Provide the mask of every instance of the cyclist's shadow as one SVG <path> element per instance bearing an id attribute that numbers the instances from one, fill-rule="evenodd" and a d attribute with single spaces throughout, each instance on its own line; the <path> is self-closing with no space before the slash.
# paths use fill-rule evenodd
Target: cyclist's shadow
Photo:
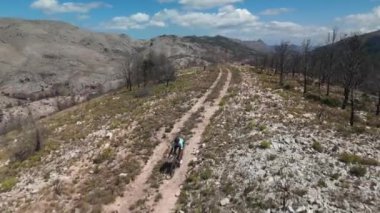
<path id="1" fill-rule="evenodd" d="M 159 171 L 163 174 L 172 177 L 174 174 L 175 169 L 178 167 L 178 163 L 176 159 L 174 158 L 173 158 L 166 160 L 161 166 Z"/>

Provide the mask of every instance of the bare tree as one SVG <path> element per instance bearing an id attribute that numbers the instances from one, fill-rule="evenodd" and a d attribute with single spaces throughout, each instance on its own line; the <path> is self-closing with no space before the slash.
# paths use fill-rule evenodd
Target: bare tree
<path id="1" fill-rule="evenodd" d="M 302 54 L 303 76 L 303 88 L 304 86 L 303 93 L 306 94 L 307 92 L 307 81 L 309 69 L 310 57 L 311 43 L 310 39 L 307 39 L 306 41 L 305 39 L 302 45 Z"/>
<path id="2" fill-rule="evenodd" d="M 357 34 L 342 41 L 343 49 L 341 56 L 340 64 L 342 73 L 342 77 L 344 89 L 344 99 L 342 109 L 345 109 L 350 95 L 350 104 L 351 108 L 350 125 L 352 126 L 354 125 L 355 109 L 355 90 L 362 84 L 368 73 L 368 67 L 366 67 L 366 55 L 364 49 L 363 43 Z"/>
<path id="3" fill-rule="evenodd" d="M 42 148 L 43 144 L 42 129 L 38 124 L 35 119 L 32 113 L 32 111 L 30 107 L 26 105 L 24 105 L 27 115 L 26 119 L 24 119 L 21 126 L 21 130 L 23 131 L 23 137 L 20 141 L 15 144 L 13 149 L 12 152 L 14 160 L 22 161 L 27 159 L 30 156 L 36 152 L 40 151 Z"/>
<path id="4" fill-rule="evenodd" d="M 377 96 L 375 103 L 375 115 L 378 116 L 380 115 L 380 75 L 379 68 L 380 70 L 380 65 L 379 61 L 375 58 L 372 58 L 371 63 L 371 72 L 366 80 L 366 84 L 367 88 L 368 91 L 376 96 Z"/>
<path id="5" fill-rule="evenodd" d="M 284 42 L 283 40 L 280 45 L 275 48 L 276 52 L 276 56 L 278 57 L 278 66 L 280 70 L 280 80 L 279 82 L 280 86 L 283 86 L 283 80 L 285 67 L 285 63 L 288 55 L 289 47 L 289 42 Z M 276 70 L 277 72 L 277 69 Z"/>
<path id="6" fill-rule="evenodd" d="M 138 56 L 134 55 L 136 56 L 130 55 L 132 56 L 127 56 L 122 64 L 121 71 L 122 76 L 124 80 L 125 85 L 131 92 L 132 88 L 132 77 L 133 73 L 134 63 L 136 63 L 136 62 L 135 58 Z"/>
<path id="7" fill-rule="evenodd" d="M 152 73 L 152 72 L 154 65 L 154 61 L 153 61 L 155 56 L 153 51 L 150 51 L 148 55 L 146 56 L 142 62 L 142 77 L 144 88 L 150 80 Z"/>
<path id="8" fill-rule="evenodd" d="M 295 76 L 295 74 L 299 68 L 300 63 L 301 59 L 301 58 L 300 54 L 296 51 L 292 51 L 294 52 L 291 55 L 291 71 L 293 79 Z"/>
<path id="9" fill-rule="evenodd" d="M 379 87 L 378 95 L 378 99 L 376 107 L 376 115 L 379 116 L 380 114 L 380 89 Z"/>
<path id="10" fill-rule="evenodd" d="M 170 81 L 174 81 L 176 79 L 175 70 L 174 66 L 171 63 L 168 59 L 169 58 L 164 55 L 165 54 L 161 54 L 161 58 L 160 62 L 161 62 L 160 66 L 162 70 L 162 79 L 166 84 L 166 86 L 168 86 Z"/>
<path id="11" fill-rule="evenodd" d="M 145 56 L 140 55 L 133 58 L 133 62 L 128 71 L 126 72 L 127 80 L 131 79 L 132 84 L 134 81 L 139 87 L 140 83 L 144 83 L 144 88 L 149 82 L 162 83 L 166 83 L 166 85 L 169 85 L 169 82 L 175 80 L 175 69 L 174 67 L 165 54 L 151 51 Z"/>
<path id="12" fill-rule="evenodd" d="M 328 34 L 327 45 L 327 68 L 325 73 L 326 89 L 326 96 L 329 96 L 330 92 L 331 79 L 333 74 L 333 70 L 334 64 L 336 57 L 335 50 L 336 52 L 335 44 L 337 40 L 337 32 L 338 32 L 337 28 L 334 28 L 331 34 L 330 33 Z"/>

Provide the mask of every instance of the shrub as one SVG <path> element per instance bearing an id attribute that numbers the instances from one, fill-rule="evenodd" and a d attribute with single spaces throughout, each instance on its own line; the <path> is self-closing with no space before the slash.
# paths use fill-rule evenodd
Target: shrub
<path id="1" fill-rule="evenodd" d="M 17 184 L 17 178 L 15 177 L 9 177 L 5 179 L 1 182 L 0 187 L 0 192 L 4 192 L 9 191 Z"/>
<path id="2" fill-rule="evenodd" d="M 361 158 L 360 163 L 360 164 L 365 165 L 374 166 L 378 166 L 379 164 L 379 163 L 376 159 L 370 158 Z"/>
<path id="3" fill-rule="evenodd" d="M 327 187 L 327 185 L 324 180 L 320 179 L 317 184 L 318 186 L 323 188 Z"/>
<path id="4" fill-rule="evenodd" d="M 266 130 L 266 126 L 261 124 L 262 125 L 258 125 L 258 130 L 261 131 L 261 132 Z"/>
<path id="5" fill-rule="evenodd" d="M 154 201 L 157 202 L 161 199 L 162 199 L 162 195 L 163 194 L 159 193 L 155 196 Z"/>
<path id="6" fill-rule="evenodd" d="M 360 125 L 358 126 L 356 126 L 352 127 L 352 132 L 358 134 L 362 134 L 366 132 L 366 130 L 364 126 Z"/>
<path id="7" fill-rule="evenodd" d="M 306 93 L 305 96 L 305 98 L 311 100 L 316 101 L 320 101 L 321 100 L 320 96 L 309 92 L 310 93 Z"/>
<path id="8" fill-rule="evenodd" d="M 321 103 L 330 107 L 339 107 L 341 104 L 342 103 L 338 100 L 330 97 L 325 97 L 321 99 Z"/>
<path id="9" fill-rule="evenodd" d="M 333 173 L 335 174 L 331 174 L 330 176 L 333 180 L 337 180 L 339 178 L 341 174 L 339 173 Z"/>
<path id="10" fill-rule="evenodd" d="M 212 173 L 211 169 L 207 168 L 203 170 L 200 174 L 201 179 L 206 180 L 210 178 L 211 178 Z"/>
<path id="11" fill-rule="evenodd" d="M 324 148 L 323 147 L 320 143 L 321 142 L 315 141 L 314 141 L 312 145 L 312 148 L 318 152 L 323 152 Z"/>
<path id="12" fill-rule="evenodd" d="M 340 154 L 339 159 L 341 162 L 353 164 L 357 164 L 373 166 L 378 166 L 379 164 L 379 163 L 376 159 L 370 158 L 363 158 L 357 155 L 348 153 L 346 152 L 342 152 L 344 153 Z"/>
<path id="13" fill-rule="evenodd" d="M 151 89 L 147 87 L 144 87 L 139 89 L 135 92 L 134 97 L 137 98 L 142 98 L 150 96 L 151 92 Z"/>
<path id="14" fill-rule="evenodd" d="M 93 161 L 95 164 L 99 164 L 105 161 L 109 160 L 113 157 L 114 153 L 112 149 L 111 148 L 107 148 L 103 150 Z"/>
<path id="15" fill-rule="evenodd" d="M 264 149 L 269 149 L 271 146 L 272 145 L 271 142 L 267 141 L 262 141 L 259 146 L 259 148 Z"/>
<path id="16" fill-rule="evenodd" d="M 359 177 L 361 177 L 365 175 L 367 171 L 366 167 L 360 166 L 355 166 L 351 168 L 349 172 L 352 175 Z"/>
<path id="17" fill-rule="evenodd" d="M 339 159 L 340 161 L 345 163 L 348 164 L 348 163 L 353 164 L 359 163 L 361 160 L 360 156 L 357 156 L 357 155 L 345 152 L 344 152 L 340 154 Z"/>
<path id="18" fill-rule="evenodd" d="M 267 156 L 267 160 L 272 161 L 276 159 L 278 157 L 274 154 L 269 154 L 271 155 Z"/>
<path id="19" fill-rule="evenodd" d="M 282 87 L 286 90 L 292 90 L 293 88 L 293 86 L 291 84 L 287 83 Z"/>
<path id="20" fill-rule="evenodd" d="M 308 193 L 308 190 L 307 189 L 303 189 L 297 188 L 295 189 L 291 192 L 294 192 L 292 193 L 300 197 L 302 197 Z"/>

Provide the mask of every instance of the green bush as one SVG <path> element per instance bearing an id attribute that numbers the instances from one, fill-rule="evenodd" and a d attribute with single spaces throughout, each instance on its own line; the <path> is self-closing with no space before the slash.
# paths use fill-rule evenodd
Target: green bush
<path id="1" fill-rule="evenodd" d="M 271 142 L 267 141 L 262 141 L 259 146 L 259 148 L 264 149 L 269 149 L 271 146 L 272 145 Z"/>
<path id="2" fill-rule="evenodd" d="M 348 153 L 349 152 L 344 152 L 340 154 L 339 159 L 340 161 L 345 163 L 348 164 L 355 164 L 360 162 L 361 161 L 361 157 L 354 154 Z"/>
<path id="3" fill-rule="evenodd" d="M 357 155 L 348 153 L 346 152 L 344 152 L 340 154 L 339 159 L 340 161 L 349 164 L 347 163 L 354 164 L 358 164 L 372 166 L 378 166 L 379 164 L 379 163 L 376 159 L 370 158 L 363 158 Z"/>
<path id="4" fill-rule="evenodd" d="M 342 103 L 338 100 L 330 97 L 325 97 L 321 99 L 321 103 L 330 107 L 339 107 L 341 104 Z"/>
<path id="5" fill-rule="evenodd" d="M 17 183 L 18 182 L 16 177 L 9 177 L 5 179 L 1 182 L 0 187 L 0 192 L 3 192 L 10 191 Z"/>
<path id="6" fill-rule="evenodd" d="M 286 90 L 292 90 L 293 88 L 293 86 L 291 84 L 287 83 L 282 87 Z"/>
<path id="7" fill-rule="evenodd" d="M 107 148 L 103 150 L 93 161 L 95 164 L 99 164 L 105 161 L 112 159 L 112 158 L 114 155 L 114 153 L 112 149 L 111 148 Z"/>
<path id="8" fill-rule="evenodd" d="M 210 178 L 211 178 L 212 174 L 212 173 L 211 169 L 207 168 L 203 170 L 200 174 L 201 179 L 206 180 Z"/>
<path id="9" fill-rule="evenodd" d="M 364 165 L 373 166 L 378 166 L 379 164 L 379 163 L 376 159 L 370 158 L 363 158 L 360 160 L 360 164 Z"/>
<path id="10" fill-rule="evenodd" d="M 321 142 L 315 141 L 314 141 L 312 145 L 312 148 L 318 152 L 323 152 L 324 148 L 320 143 Z"/>
<path id="11" fill-rule="evenodd" d="M 351 168 L 349 172 L 351 173 L 349 174 L 359 177 L 361 177 L 365 175 L 367 171 L 366 167 L 360 166 L 355 166 Z"/>
<path id="12" fill-rule="evenodd" d="M 144 88 L 140 88 L 134 93 L 134 97 L 137 98 L 142 98 L 147 97 L 151 95 L 151 88 L 147 87 L 142 87 Z"/>
<path id="13" fill-rule="evenodd" d="M 305 94 L 305 98 L 311 100 L 316 101 L 320 101 L 321 100 L 320 96 L 309 92 Z"/>
<path id="14" fill-rule="evenodd" d="M 269 154 L 271 155 L 267 156 L 267 160 L 269 161 L 272 161 L 276 159 L 278 157 L 274 154 Z"/>
<path id="15" fill-rule="evenodd" d="M 327 185 L 324 180 L 320 179 L 317 184 L 319 187 L 323 188 L 327 187 Z"/>

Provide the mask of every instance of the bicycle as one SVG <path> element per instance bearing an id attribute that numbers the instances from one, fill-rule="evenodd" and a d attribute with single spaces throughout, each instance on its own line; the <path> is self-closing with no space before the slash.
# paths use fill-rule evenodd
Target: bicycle
<path id="1" fill-rule="evenodd" d="M 164 164 L 161 169 L 161 171 L 167 175 L 167 178 L 172 178 L 174 175 L 176 168 L 178 168 L 180 165 L 177 155 L 174 155 L 174 154 L 169 156 Z"/>

